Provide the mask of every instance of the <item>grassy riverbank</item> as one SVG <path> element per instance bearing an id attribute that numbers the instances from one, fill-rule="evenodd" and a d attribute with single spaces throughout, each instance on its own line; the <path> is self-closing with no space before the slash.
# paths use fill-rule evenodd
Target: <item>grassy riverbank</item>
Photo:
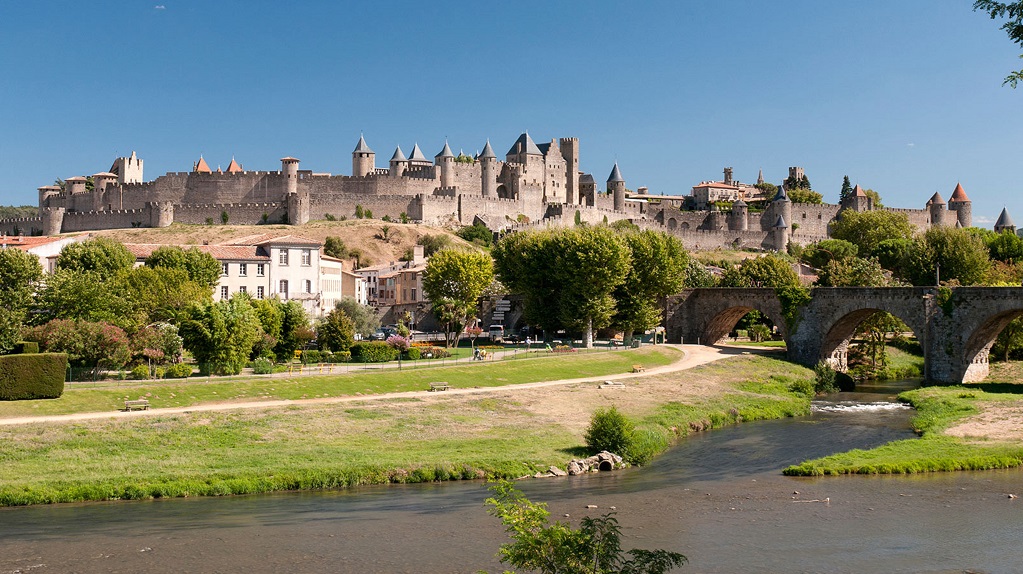
<path id="1" fill-rule="evenodd" d="M 811 371 L 782 361 L 756 356 L 738 356 L 692 369 L 630 380 L 623 390 L 599 390 L 591 383 L 551 387 L 498 389 L 478 394 L 441 393 L 366 402 L 247 409 L 227 412 L 203 412 L 0 427 L 0 506 L 79 501 L 237 494 L 287 490 L 337 488 L 366 484 L 492 477 L 517 477 L 565 463 L 579 454 L 586 422 L 596 407 L 615 403 L 649 431 L 669 437 L 743 420 L 796 415 L 806 412 L 810 400 L 787 390 L 793 380 L 813 376 Z M 469 366 L 467 386 L 498 385 L 557 378 L 583 375 L 599 357 L 591 354 L 580 364 L 570 356 L 541 361 L 530 377 L 516 370 L 494 377 L 498 364 Z M 394 388 L 401 383 L 373 380 L 364 380 L 353 389 Z M 608 353 L 609 359 L 640 363 L 640 353 Z M 644 351 L 647 362 L 671 361 L 671 354 Z M 514 369 L 523 369 L 529 361 L 515 361 Z M 373 376 L 386 379 L 392 373 L 382 372 Z"/>
<path id="2" fill-rule="evenodd" d="M 649 368 L 666 365 L 681 357 L 680 350 L 661 346 L 647 346 L 637 350 L 578 354 L 521 353 L 514 359 L 483 363 L 451 363 L 447 366 L 416 369 L 356 370 L 344 374 L 344 366 L 335 367 L 337 375 L 305 375 L 290 377 L 256 376 L 244 378 L 201 377 L 155 381 L 111 381 L 70 385 L 61 398 L 41 401 L 0 401 L 0 418 L 110 411 L 122 408 L 125 400 L 144 398 L 149 400 L 152 408 L 185 407 L 211 403 L 301 399 L 367 395 L 428 390 L 430 381 L 446 381 L 454 388 L 489 387 L 583 377 L 594 377 L 627 372 L 636 364 Z"/>
<path id="3" fill-rule="evenodd" d="M 920 434 L 920 438 L 892 442 L 871 450 L 855 450 L 808 461 L 785 469 L 784 474 L 796 476 L 810 476 L 848 474 L 902 474 L 940 471 L 997 469 L 1023 466 L 1023 442 L 1006 438 L 990 438 L 991 432 L 960 427 L 966 419 L 982 413 L 998 415 L 1023 409 L 1023 398 L 1018 394 L 992 393 L 981 390 L 976 387 L 929 387 L 901 393 L 900 398 L 911 404 L 919 411 L 913 420 L 914 429 Z"/>

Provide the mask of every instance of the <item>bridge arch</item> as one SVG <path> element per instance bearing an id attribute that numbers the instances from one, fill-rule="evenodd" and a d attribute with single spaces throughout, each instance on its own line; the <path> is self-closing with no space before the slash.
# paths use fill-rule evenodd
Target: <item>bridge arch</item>
<path id="1" fill-rule="evenodd" d="M 844 372 L 848 369 L 848 350 L 853 336 L 860 325 L 876 313 L 883 312 L 889 313 L 903 322 L 921 339 L 924 335 L 925 325 L 919 323 L 918 318 L 905 314 L 903 309 L 891 308 L 881 308 L 881 306 L 866 306 L 848 311 L 836 318 L 822 335 L 818 360 L 827 362 L 836 370 Z"/>
<path id="2" fill-rule="evenodd" d="M 988 365 L 990 350 L 999 335 L 1008 325 L 1011 321 L 1023 315 L 1023 301 L 1019 308 L 1002 310 L 980 320 L 978 325 L 968 332 L 963 349 L 963 363 L 965 370 L 963 381 L 970 382 L 982 380 L 988 375 L 989 369 Z"/>

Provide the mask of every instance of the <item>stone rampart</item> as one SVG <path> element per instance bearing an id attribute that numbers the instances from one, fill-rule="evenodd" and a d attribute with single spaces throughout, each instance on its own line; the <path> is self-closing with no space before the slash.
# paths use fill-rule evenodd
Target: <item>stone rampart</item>
<path id="1" fill-rule="evenodd" d="M 38 235 L 43 234 L 44 229 L 42 217 L 29 217 L 27 218 L 12 218 L 0 220 L 0 233 L 7 235 Z"/>

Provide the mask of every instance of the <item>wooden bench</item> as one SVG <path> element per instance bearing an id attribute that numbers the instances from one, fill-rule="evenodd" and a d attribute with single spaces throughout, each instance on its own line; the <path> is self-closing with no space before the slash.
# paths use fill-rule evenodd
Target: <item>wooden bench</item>
<path id="1" fill-rule="evenodd" d="M 634 373 L 638 373 L 645 372 L 645 367 L 642 365 L 633 365 L 632 368 L 632 372 Z"/>
<path id="2" fill-rule="evenodd" d="M 433 392 L 434 391 L 447 391 L 450 387 L 447 382 L 432 382 L 428 384 L 430 385 L 429 391 Z"/>
<path id="3" fill-rule="evenodd" d="M 137 400 L 128 400 L 124 401 L 125 408 L 124 409 L 125 411 L 130 412 L 134 410 L 149 410 L 150 405 L 148 400 L 144 399 Z"/>

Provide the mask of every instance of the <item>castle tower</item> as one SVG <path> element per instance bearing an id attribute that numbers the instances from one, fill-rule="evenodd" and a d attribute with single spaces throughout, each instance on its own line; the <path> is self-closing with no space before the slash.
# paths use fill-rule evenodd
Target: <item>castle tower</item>
<path id="1" fill-rule="evenodd" d="M 65 192 L 69 195 L 73 195 L 85 193 L 87 180 L 84 176 L 77 176 L 65 179 Z"/>
<path id="2" fill-rule="evenodd" d="M 433 165 L 425 156 L 416 142 L 409 157 L 409 168 L 431 167 Z"/>
<path id="3" fill-rule="evenodd" d="M 49 202 L 49 198 L 59 196 L 60 192 L 60 186 L 51 185 L 49 186 L 45 186 L 37 188 L 39 200 L 38 204 L 39 208 L 38 216 L 42 218 L 44 208 L 46 208 Z"/>
<path id="4" fill-rule="evenodd" d="M 785 222 L 792 222 L 792 203 L 787 194 L 783 186 L 781 186 L 772 201 L 770 207 L 772 216 L 776 216 L 781 220 Z M 787 245 L 787 236 L 786 241 L 784 245 Z"/>
<path id="5" fill-rule="evenodd" d="M 625 181 L 620 172 L 617 162 L 616 162 L 611 173 L 608 178 L 606 184 L 606 191 L 613 194 L 613 206 L 616 211 L 625 211 Z"/>
<path id="6" fill-rule="evenodd" d="M 789 177 L 794 181 L 798 181 L 802 180 L 805 175 L 804 168 L 800 167 L 789 167 L 788 169 Z"/>
<path id="7" fill-rule="evenodd" d="M 945 221 L 946 203 L 937 191 L 929 200 L 926 205 L 927 209 L 929 213 L 932 226 L 941 226 L 945 225 Z"/>
<path id="8" fill-rule="evenodd" d="M 1003 208 L 994 226 L 994 230 L 997 234 L 1007 230 L 1013 233 L 1016 233 L 1016 227 L 1011 217 L 1008 213 L 1006 208 Z"/>
<path id="9" fill-rule="evenodd" d="M 737 199 L 732 205 L 732 210 L 728 220 L 728 227 L 729 231 L 748 231 L 748 205 L 741 199 Z"/>
<path id="10" fill-rule="evenodd" d="M 779 215 L 772 229 L 772 238 L 773 248 L 777 251 L 786 251 L 789 241 L 789 236 L 790 232 L 787 220 L 783 216 Z"/>
<path id="11" fill-rule="evenodd" d="M 441 178 L 441 187 L 452 187 L 454 184 L 454 163 L 455 157 L 450 148 L 446 140 L 443 149 L 434 157 L 435 165 L 440 166 Z"/>
<path id="12" fill-rule="evenodd" d="M 579 138 L 560 138 L 559 145 L 561 153 L 565 161 L 566 181 L 566 203 L 573 204 L 582 204 L 583 200 L 580 192 L 579 183 Z"/>
<path id="13" fill-rule="evenodd" d="M 237 162 L 233 156 L 231 160 L 227 169 L 226 168 L 226 173 L 232 174 L 237 173 L 242 173 L 244 170 L 242 166 Z"/>
<path id="14" fill-rule="evenodd" d="M 723 178 L 723 183 L 726 185 L 733 185 L 733 167 L 725 167 L 723 171 L 724 171 Z"/>
<path id="15" fill-rule="evenodd" d="M 132 151 L 131 155 L 127 157 L 116 158 L 109 171 L 117 175 L 117 180 L 119 184 L 132 183 L 143 183 L 143 161 L 136 156 L 136 152 Z"/>
<path id="16" fill-rule="evenodd" d="M 408 167 L 408 161 L 399 145 L 392 156 L 389 163 L 389 172 L 391 177 L 399 177 L 404 174 Z"/>
<path id="17" fill-rule="evenodd" d="M 174 212 L 173 202 L 169 201 L 164 201 L 160 202 L 150 202 L 146 204 L 150 211 L 150 227 L 157 228 L 162 228 L 170 226 L 173 222 Z"/>
<path id="18" fill-rule="evenodd" d="M 92 175 L 94 185 L 93 192 L 93 210 L 99 211 L 104 209 L 104 199 L 108 186 L 112 185 L 117 179 L 117 175 L 110 172 L 102 172 Z"/>
<path id="19" fill-rule="evenodd" d="M 850 209 L 857 212 L 863 212 L 871 210 L 872 206 L 872 201 L 870 197 L 865 194 L 861 187 L 857 184 L 854 188 L 853 193 L 843 201 L 841 205 L 842 209 Z"/>
<path id="20" fill-rule="evenodd" d="M 497 197 L 497 159 L 495 154 L 488 139 L 483 150 L 478 158 L 481 166 L 481 190 L 484 197 Z"/>
<path id="21" fill-rule="evenodd" d="M 285 179 L 285 195 L 297 194 L 299 159 L 289 156 L 281 159 L 282 167 L 281 171 Z"/>
<path id="22" fill-rule="evenodd" d="M 958 224 L 962 227 L 972 227 L 972 203 L 965 193 L 960 183 L 958 183 L 948 202 L 948 210 L 956 212 L 956 219 Z"/>
<path id="23" fill-rule="evenodd" d="M 370 175 L 375 169 L 375 153 L 367 145 L 362 135 L 360 135 L 360 139 L 352 154 L 352 175 L 356 177 L 364 177 Z"/>
<path id="24" fill-rule="evenodd" d="M 45 207 L 42 214 L 43 234 L 51 236 L 60 234 L 62 230 L 62 225 L 66 210 L 62 207 Z"/>

